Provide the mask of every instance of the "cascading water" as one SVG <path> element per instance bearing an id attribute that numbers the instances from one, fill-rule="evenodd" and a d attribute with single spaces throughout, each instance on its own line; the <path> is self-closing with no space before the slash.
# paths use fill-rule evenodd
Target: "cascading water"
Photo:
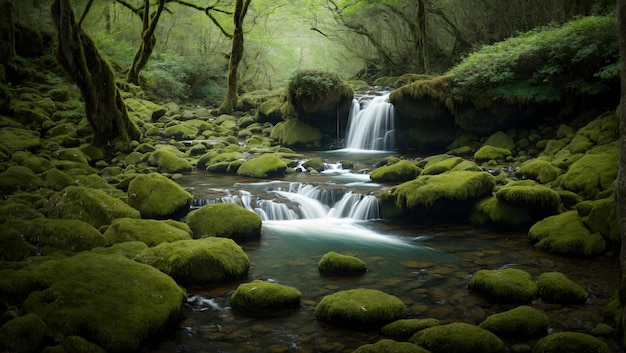
<path id="1" fill-rule="evenodd" d="M 346 137 L 346 149 L 392 151 L 395 147 L 395 111 L 393 105 L 388 101 L 389 93 L 371 98 L 371 96 L 365 96 L 360 99 L 354 99 L 350 113 Z"/>

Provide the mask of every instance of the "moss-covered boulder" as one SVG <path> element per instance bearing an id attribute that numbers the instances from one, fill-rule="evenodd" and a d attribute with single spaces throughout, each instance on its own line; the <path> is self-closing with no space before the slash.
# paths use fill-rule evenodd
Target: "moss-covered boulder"
<path id="1" fill-rule="evenodd" d="M 325 254 L 320 260 L 318 264 L 318 269 L 320 273 L 325 274 L 344 275 L 357 274 L 361 274 L 367 271 L 367 266 L 365 262 L 358 258 L 353 256 L 343 255 L 332 251 Z"/>
<path id="2" fill-rule="evenodd" d="M 437 212 L 444 218 L 467 217 L 475 201 L 491 194 L 495 184 L 495 178 L 486 172 L 464 171 L 455 171 L 431 176 L 419 176 L 414 180 L 406 182 L 395 187 L 391 191 L 391 195 L 395 198 L 397 206 L 408 214 L 418 216 L 422 213 Z"/>
<path id="3" fill-rule="evenodd" d="M 481 294 L 495 301 L 507 303 L 528 303 L 534 298 L 537 292 L 537 286 L 529 273 L 519 269 L 508 268 L 501 270 L 480 270 L 475 273 L 468 283 L 468 288 L 473 291 Z"/>
<path id="4" fill-rule="evenodd" d="M 492 146 L 488 145 L 483 145 L 479 150 L 474 153 L 474 159 L 478 162 L 486 162 L 492 160 L 502 162 L 508 157 L 512 155 L 511 151 L 507 149 Z"/>
<path id="5" fill-rule="evenodd" d="M 581 304 L 587 301 L 589 295 L 586 290 L 568 278 L 563 274 L 559 272 L 545 272 L 540 275 L 537 280 L 538 294 L 541 299 L 548 302 L 564 304 Z"/>
<path id="6" fill-rule="evenodd" d="M 75 352 L 78 353 L 82 352 L 89 353 L 106 353 L 107 351 L 98 345 L 91 342 L 82 337 L 78 336 L 65 336 L 58 346 L 50 346 L 45 349 L 42 353 L 71 353 Z"/>
<path id="7" fill-rule="evenodd" d="M 341 325 L 373 327 L 379 327 L 402 318 L 406 317 L 406 309 L 404 303 L 398 298 L 378 290 L 360 288 L 342 291 L 323 297 L 316 307 L 315 314 L 318 319 L 332 323 Z"/>
<path id="8" fill-rule="evenodd" d="M 403 182 L 415 179 L 421 172 L 421 169 L 416 166 L 415 164 L 407 160 L 402 160 L 398 162 L 390 165 L 385 165 L 378 168 L 371 172 L 370 179 L 375 182 Z"/>
<path id="9" fill-rule="evenodd" d="M 287 164 L 280 158 L 272 154 L 266 154 L 245 162 L 238 168 L 237 173 L 238 175 L 256 178 L 264 178 L 279 177 L 283 175 L 287 169 Z"/>
<path id="10" fill-rule="evenodd" d="M 35 314 L 29 313 L 13 319 L 5 323 L 0 329 L 0 347 L 9 351 L 23 353 L 36 352 L 44 339 L 47 329 L 46 324 Z"/>
<path id="11" fill-rule="evenodd" d="M 550 188 L 542 185 L 513 185 L 503 187 L 497 191 L 495 195 L 498 200 L 526 210 L 538 218 L 542 218 L 551 215 L 557 214 L 559 210 L 559 206 L 561 202 L 559 194 Z"/>
<path id="12" fill-rule="evenodd" d="M 158 168 L 159 172 L 166 173 L 178 173 L 191 171 L 193 168 L 192 164 L 184 158 L 184 155 L 180 155 L 175 152 L 171 149 L 166 147 L 161 147 L 154 151 L 150 156 L 148 160 L 149 164 Z"/>
<path id="13" fill-rule="evenodd" d="M 608 345 L 602 340 L 587 334 L 576 332 L 556 332 L 558 333 L 553 333 L 539 340 L 532 349 L 532 353 L 559 353 L 563 352 L 574 353 L 606 353 L 610 352 Z"/>
<path id="14" fill-rule="evenodd" d="M 547 334 L 549 323 L 549 319 L 547 315 L 535 309 L 528 306 L 520 306 L 513 309 L 503 312 L 491 315 L 484 320 L 480 325 L 483 329 L 491 331 L 499 337 L 503 337 L 521 339 L 543 336 Z"/>
<path id="15" fill-rule="evenodd" d="M 382 339 L 377 342 L 372 344 L 366 344 L 359 347 L 351 353 L 429 353 L 428 351 L 414 344 L 407 342 L 399 342 L 394 340 L 388 339 Z"/>
<path id="16" fill-rule="evenodd" d="M 279 284 L 258 280 L 256 280 L 250 283 L 240 284 L 230 297 L 230 304 L 233 309 L 240 312 L 251 315 L 267 315 L 274 314 L 283 310 L 299 308 L 301 301 L 301 292 L 295 288 Z"/>
<path id="17" fill-rule="evenodd" d="M 270 137 L 276 140 L 283 145 L 305 148 L 309 148 L 317 146 L 323 135 L 319 129 L 297 119 L 289 119 L 275 125 L 270 134 Z"/>
<path id="18" fill-rule="evenodd" d="M 29 168 L 22 166 L 11 166 L 0 173 L 0 194 L 11 194 L 16 191 L 34 191 L 48 186 L 46 183 Z"/>
<path id="19" fill-rule="evenodd" d="M 165 219 L 181 217 L 189 211 L 193 197 L 179 185 L 170 179 L 158 173 L 151 173 L 139 175 L 130 181 L 127 192 L 129 205 L 138 210 L 143 218 Z"/>
<path id="20" fill-rule="evenodd" d="M 56 168 L 52 168 L 45 171 L 37 175 L 44 181 L 48 188 L 57 191 L 61 190 L 68 186 L 77 185 L 77 180 L 66 173 Z"/>
<path id="21" fill-rule="evenodd" d="M 619 157 L 619 153 L 616 147 L 600 146 L 589 151 L 581 158 L 572 164 L 562 178 L 561 183 L 563 188 L 577 193 L 586 199 L 596 199 L 597 195 L 603 191 L 614 189 L 614 182 L 617 176 L 617 166 Z"/>
<path id="22" fill-rule="evenodd" d="M 49 255 L 55 252 L 60 252 L 69 254 L 83 251 L 102 246 L 108 246 L 109 244 L 99 231 L 91 225 L 80 220 L 74 219 L 64 219 L 38 218 L 37 219 L 27 220 L 14 219 L 6 222 L 5 225 L 18 231 L 25 240 L 38 247 L 38 252 L 42 255 Z"/>
<path id="23" fill-rule="evenodd" d="M 497 131 L 489 136 L 483 145 L 488 145 L 509 150 L 512 151 L 515 147 L 515 143 L 513 139 L 506 133 L 502 131 Z"/>
<path id="24" fill-rule="evenodd" d="M 155 246 L 164 242 L 172 242 L 180 240 L 192 240 L 191 231 L 187 224 L 171 220 L 150 220 L 126 218 L 120 218 L 114 220 L 104 233 L 103 236 L 110 244 L 132 241 L 140 241 L 150 246 Z"/>
<path id="25" fill-rule="evenodd" d="M 424 348 L 433 353 L 473 353 L 477 352 L 486 353 L 502 353 L 506 352 L 506 348 L 503 342 L 493 333 L 477 326 L 464 323 L 451 323 L 451 324 L 435 326 L 421 330 L 410 338 L 410 342 L 414 343 Z"/>
<path id="26" fill-rule="evenodd" d="M 302 163 L 302 167 L 306 169 L 307 170 L 312 169 L 318 172 L 320 172 L 324 170 L 324 162 L 319 158 L 312 158 Z"/>
<path id="27" fill-rule="evenodd" d="M 230 238 L 236 241 L 259 240 L 261 233 L 261 229 L 262 219 L 254 212 L 246 209 L 234 203 L 218 203 L 204 206 L 189 213 L 186 218 L 186 222 L 192 230 L 194 238 L 211 237 L 223 237 Z"/>
<path id="28" fill-rule="evenodd" d="M 79 335 L 99 345 L 110 352 L 124 352 L 137 350 L 144 341 L 167 326 L 174 319 L 178 317 L 186 293 L 171 278 L 152 267 L 142 264 L 119 255 L 101 255 L 88 252 L 83 252 L 70 257 L 34 262 L 16 271 L 4 271 L 0 283 L 0 292 L 22 303 L 24 313 L 32 313 L 40 317 L 47 326 L 50 334 L 56 337 Z"/>
<path id="29" fill-rule="evenodd" d="M 194 126 L 189 121 L 184 123 L 176 124 L 166 127 L 163 132 L 163 136 L 167 138 L 171 138 L 177 140 L 192 140 L 198 135 L 199 131 L 198 127 Z"/>
<path id="30" fill-rule="evenodd" d="M 424 167 L 422 174 L 425 175 L 435 175 L 444 173 L 452 170 L 459 164 L 465 160 L 460 157 L 451 156 L 442 154 L 443 158 L 439 159 L 438 158 L 430 160 Z"/>
<path id="31" fill-rule="evenodd" d="M 591 233 L 596 233 L 602 235 L 605 240 L 610 244 L 618 244 L 621 242 L 619 232 L 619 228 L 617 220 L 617 207 L 615 198 L 612 196 L 607 198 L 591 201 L 584 201 L 576 205 L 576 209 L 581 217 L 584 224 L 589 229 Z"/>
<path id="32" fill-rule="evenodd" d="M 33 151 L 41 146 L 40 134 L 36 131 L 12 127 L 4 127 L 0 129 L 0 146 L 1 146 L 11 152 L 28 150 Z"/>
<path id="33" fill-rule="evenodd" d="M 470 215 L 470 221 L 475 224 L 482 225 L 491 225 L 509 228 L 520 228 L 525 227 L 531 224 L 536 220 L 531 213 L 529 209 L 522 208 L 500 200 L 494 196 L 490 196 L 479 201 L 475 204 L 471 214 Z"/>
<path id="34" fill-rule="evenodd" d="M 41 173 L 47 170 L 54 168 L 54 165 L 49 161 L 50 160 L 40 156 L 34 155 L 30 152 L 26 151 L 16 151 L 11 157 L 11 159 L 20 165 L 26 167 L 30 169 L 35 173 Z"/>
<path id="35" fill-rule="evenodd" d="M 595 233 L 591 233 L 582 221 L 577 211 L 569 211 L 558 215 L 548 217 L 538 222 L 531 227 L 528 234 L 531 241 L 535 243 L 535 247 L 547 251 L 567 255 L 578 255 L 591 256 L 600 254 L 606 249 L 606 242 L 602 236 Z"/>
<path id="36" fill-rule="evenodd" d="M 140 218 L 140 212 L 119 199 L 110 196 L 102 190 L 88 188 L 76 186 L 70 186 L 54 194 L 43 206 L 41 210 L 48 218 L 78 219 L 90 224 L 96 228 L 110 224 L 115 218 Z"/>
<path id="37" fill-rule="evenodd" d="M 136 261 L 150 265 L 169 275 L 182 285 L 198 285 L 230 280 L 241 278 L 247 275 L 249 267 L 249 258 L 233 240 L 229 239 L 212 237 L 203 239 L 181 240 L 169 243 L 162 243 L 156 246 L 146 249 L 136 257 Z"/>
<path id="38" fill-rule="evenodd" d="M 524 162 L 516 172 L 517 175 L 525 178 L 534 180 L 542 184 L 550 183 L 556 179 L 562 174 L 561 169 L 553 164 L 549 161 L 542 159 L 531 159 L 531 160 Z"/>
<path id="39" fill-rule="evenodd" d="M 18 218 L 19 219 L 32 219 L 37 218 L 44 217 L 44 215 L 29 204 L 17 201 L 6 201 L 4 202 L 0 201 L 0 223 L 4 223 L 5 221 Z"/>
<path id="40" fill-rule="evenodd" d="M 385 336 L 391 337 L 399 340 L 406 341 L 417 332 L 422 330 L 426 328 L 436 326 L 441 324 L 438 319 L 430 318 L 425 319 L 403 319 L 395 321 L 386 325 L 381 328 L 381 334 Z"/>
<path id="41" fill-rule="evenodd" d="M 259 105 L 255 116 L 255 120 L 260 123 L 269 122 L 273 124 L 277 124 L 283 120 L 283 116 L 281 108 L 286 103 L 283 97 L 273 97 L 264 102 Z"/>
<path id="42" fill-rule="evenodd" d="M 17 230 L 3 224 L 0 224 L 0 261 L 20 261 L 30 256 L 37 255 L 38 251 L 36 247 L 25 240 L 21 233 Z"/>

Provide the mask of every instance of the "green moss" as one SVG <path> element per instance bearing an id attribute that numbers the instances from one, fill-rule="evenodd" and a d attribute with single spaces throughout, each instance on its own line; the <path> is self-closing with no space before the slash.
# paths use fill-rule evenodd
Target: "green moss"
<path id="1" fill-rule="evenodd" d="M 301 300 L 301 294 L 299 290 L 289 286 L 257 280 L 250 283 L 241 284 L 230 297 L 230 304 L 233 309 L 237 311 L 252 315 L 267 315 L 275 313 L 280 310 L 299 308 Z"/>
<path id="2" fill-rule="evenodd" d="M 476 151 L 474 155 L 474 159 L 478 162 L 483 162 L 493 160 L 499 161 L 503 161 L 512 154 L 510 150 L 492 146 L 486 145 L 481 147 L 478 151 Z"/>
<path id="3" fill-rule="evenodd" d="M 50 169 L 54 169 L 54 165 L 47 159 L 39 156 L 34 155 L 30 152 L 26 151 L 16 151 L 11 157 L 11 159 L 20 165 L 26 167 L 30 169 L 35 173 L 41 173 Z"/>
<path id="4" fill-rule="evenodd" d="M 414 343 L 432 352 L 461 353 L 472 353 L 476 352 L 489 353 L 504 353 L 506 349 L 504 344 L 497 336 L 490 332 L 477 326 L 464 323 L 451 323 L 451 324 L 435 326 L 422 330 L 411 337 L 410 342 Z"/>
<path id="5" fill-rule="evenodd" d="M 116 243 L 110 246 L 106 247 L 100 247 L 90 250 L 94 253 L 105 255 L 120 255 L 133 260 L 142 252 L 149 247 L 144 242 L 138 241 L 129 241 L 121 243 Z"/>
<path id="6" fill-rule="evenodd" d="M 516 338 L 520 339 L 543 336 L 547 333 L 549 324 L 549 319 L 547 315 L 537 310 L 527 306 L 519 306 L 519 307 L 503 312 L 491 315 L 484 320 L 479 327 L 490 331 L 500 337 Z"/>
<path id="7" fill-rule="evenodd" d="M 611 111 L 605 114 L 604 114 L 590 122 L 585 126 L 577 131 L 577 135 L 585 137 L 592 144 L 602 145 L 605 144 L 610 144 L 618 139 L 618 116 L 615 111 Z M 584 150 L 579 151 L 584 153 Z"/>
<path id="8" fill-rule="evenodd" d="M 408 340 L 411 336 L 420 331 L 426 328 L 435 326 L 440 325 L 440 320 L 432 318 L 428 318 L 426 319 L 403 319 L 395 321 L 386 325 L 381 328 L 381 334 L 386 336 L 401 340 Z"/>
<path id="9" fill-rule="evenodd" d="M 568 190 L 556 189 L 555 191 L 558 193 L 561 200 L 562 205 L 567 209 L 571 209 L 575 207 L 576 205 L 582 201 L 582 198 L 577 194 Z"/>
<path id="10" fill-rule="evenodd" d="M 136 261 L 150 265 L 169 275 L 179 283 L 187 285 L 197 285 L 241 278 L 247 275 L 249 267 L 249 259 L 242 249 L 232 239 L 218 238 L 209 238 L 190 240 L 181 240 L 169 243 L 162 243 L 154 247 L 148 248 L 136 257 Z"/>
<path id="11" fill-rule="evenodd" d="M 37 255 L 37 248 L 26 241 L 25 240 L 19 231 L 8 226 L 0 224 L 0 261 L 20 261 L 30 256 Z"/>
<path id="12" fill-rule="evenodd" d="M 193 197 L 179 185 L 175 182 L 160 174 L 156 173 L 138 175 L 129 183 L 128 192 L 128 204 L 138 210 L 143 218 L 152 218 L 159 219 L 176 218 L 188 212 Z"/>
<path id="13" fill-rule="evenodd" d="M 191 171 L 193 167 L 192 167 L 191 163 L 181 156 L 179 156 L 170 149 L 162 147 L 155 151 L 151 154 L 148 160 L 149 164 L 158 167 L 159 172 L 172 173 L 177 173 Z"/>
<path id="14" fill-rule="evenodd" d="M 558 333 L 553 333 L 539 340 L 533 348 L 532 353 L 606 353 L 611 352 L 605 342 L 599 339 L 587 334 L 576 332 L 556 332 Z"/>
<path id="15" fill-rule="evenodd" d="M 394 164 L 382 166 L 374 170 L 370 175 L 371 180 L 375 182 L 403 182 L 415 179 L 420 174 L 421 170 L 413 163 L 407 160 L 401 160 Z"/>
<path id="16" fill-rule="evenodd" d="M 506 186 L 498 190 L 495 195 L 498 200 L 506 202 L 517 207 L 525 209 L 531 214 L 544 217 L 558 213 L 559 206 L 561 202 L 558 194 L 553 190 L 547 187 L 540 185 L 527 186 L 517 185 L 512 186 Z"/>
<path id="17" fill-rule="evenodd" d="M 177 140 L 192 140 L 199 134 L 199 129 L 191 124 L 186 122 L 166 127 L 163 132 L 163 136 L 167 138 L 171 138 Z"/>
<path id="18" fill-rule="evenodd" d="M 82 221 L 74 219 L 62 219 L 39 218 L 30 220 L 20 220 L 16 219 L 5 222 L 5 225 L 14 229 L 20 232 L 24 239 L 37 246 L 39 252 L 43 255 L 50 255 L 57 251 L 69 254 L 91 249 L 96 247 L 109 245 L 105 238 L 104 239 L 99 231 L 91 225 Z"/>
<path id="19" fill-rule="evenodd" d="M 439 161 L 435 160 L 429 161 L 424 168 L 422 175 L 432 175 L 441 174 L 445 172 L 449 171 L 456 167 L 459 164 L 465 160 L 460 157 L 448 157 L 450 158 L 445 158 Z"/>
<path id="20" fill-rule="evenodd" d="M 57 193 L 50 197 L 41 210 L 47 217 L 53 218 L 76 219 L 86 222 L 97 228 L 110 224 L 115 218 L 140 218 L 140 212 L 131 207 L 119 199 L 110 196 L 101 190 L 75 186 L 70 186 Z"/>
<path id="21" fill-rule="evenodd" d="M 18 190 L 33 191 L 47 186 L 45 182 L 40 178 L 29 168 L 21 166 L 12 166 L 0 173 L 0 193 L 5 194 L 11 194 Z"/>
<path id="22" fill-rule="evenodd" d="M 561 273 L 559 272 L 546 272 L 541 274 L 537 280 L 538 290 L 539 297 L 544 301 L 563 304 L 581 304 L 587 301 L 588 295 L 587 291 Z"/>
<path id="23" fill-rule="evenodd" d="M 264 154 L 263 156 L 244 162 L 237 170 L 238 175 L 256 178 L 265 178 L 278 177 L 283 175 L 287 168 L 287 164 L 280 158 L 272 154 Z"/>
<path id="24" fill-rule="evenodd" d="M 356 289 L 342 291 L 323 297 L 316 307 L 315 314 L 318 319 L 340 325 L 343 324 L 358 326 L 372 327 L 381 326 L 393 321 L 404 318 L 406 314 L 405 304 L 396 297 L 377 290 L 360 288 Z"/>
<path id="25" fill-rule="evenodd" d="M 24 311 L 38 315 L 52 331 L 52 335 L 80 335 L 97 344 L 110 352 L 120 352 L 138 349 L 142 342 L 162 329 L 178 316 L 186 294 L 170 277 L 149 266 L 141 264 L 118 255 L 99 255 L 88 252 L 84 252 L 74 256 L 33 263 L 19 270 L 8 273 L 0 279 L 0 292 L 19 297 L 30 293 L 23 304 Z"/>
<path id="26" fill-rule="evenodd" d="M 432 206 L 437 202 L 441 200 L 462 201 L 481 198 L 492 192 L 495 183 L 494 178 L 489 174 L 484 172 L 462 171 L 457 171 L 431 176 L 421 176 L 414 180 L 406 182 L 396 187 L 392 190 L 392 194 L 396 197 L 396 201 L 399 207 L 410 210 L 415 208 L 422 207 L 428 208 Z"/>
<path id="27" fill-rule="evenodd" d="M 270 135 L 270 137 L 276 139 L 280 143 L 289 146 L 313 147 L 319 142 L 322 137 L 322 133 L 319 129 L 297 119 L 289 119 L 284 122 L 280 122 L 275 126 Z"/>
<path id="28" fill-rule="evenodd" d="M 531 301 L 535 296 L 537 292 L 537 286 L 528 273 L 519 269 L 508 268 L 503 270 L 478 270 L 467 284 L 469 289 L 499 302 L 512 303 L 526 303 Z"/>
<path id="29" fill-rule="evenodd" d="M 95 189 L 100 189 L 106 191 L 115 188 L 107 182 L 107 180 L 96 174 L 91 174 L 89 175 L 80 175 L 76 177 L 76 184 L 83 187 Z"/>
<path id="30" fill-rule="evenodd" d="M 352 274 L 363 273 L 367 271 L 367 266 L 365 262 L 355 257 L 340 254 L 331 251 L 325 254 L 318 263 L 318 269 L 320 273 L 327 274 Z"/>
<path id="31" fill-rule="evenodd" d="M 35 150 L 41 146 L 40 136 L 39 132 L 30 130 L 10 127 L 5 127 L 0 129 L 0 145 L 12 152 L 28 150 Z"/>
<path id="32" fill-rule="evenodd" d="M 382 339 L 377 342 L 373 344 L 366 344 L 359 347 L 352 353 L 429 353 L 428 351 L 414 344 L 406 342 L 398 342 L 393 340 L 387 339 Z"/>
<path id="33" fill-rule="evenodd" d="M 316 171 L 320 172 L 324 170 L 324 165 L 323 161 L 319 158 L 313 158 L 306 161 L 302 164 L 303 167 L 308 170 L 310 168 L 311 168 Z"/>
<path id="34" fill-rule="evenodd" d="M 529 210 L 514 205 L 502 200 L 500 200 L 494 196 L 484 198 L 476 203 L 470 217 L 470 219 L 473 223 L 481 225 L 493 225 L 516 228 L 517 227 L 523 227 L 532 224 L 534 218 Z"/>
<path id="35" fill-rule="evenodd" d="M 515 143 L 513 139 L 503 131 L 498 131 L 493 134 L 487 138 L 483 145 L 487 145 L 504 149 L 512 151 L 515 147 Z"/>
<path id="36" fill-rule="evenodd" d="M 585 199 L 595 199 L 598 194 L 605 190 L 610 190 L 614 188 L 614 182 L 617 176 L 617 167 L 619 156 L 617 148 L 605 148 L 599 147 L 589 151 L 581 158 L 572 164 L 564 175 L 562 181 L 562 188 L 578 193 Z"/>
<path id="37" fill-rule="evenodd" d="M 36 352 L 43 340 L 45 336 L 47 328 L 45 323 L 36 315 L 31 313 L 29 313 L 13 319 L 4 324 L 0 330 L 0 342 L 3 347 L 9 351 L 23 353 Z"/>
<path id="38" fill-rule="evenodd" d="M 31 219 L 43 217 L 45 216 L 41 213 L 28 204 L 16 201 L 18 200 L 13 201 L 10 200 L 5 202 L 0 202 L 0 223 L 3 223 L 8 220 L 17 218 L 22 219 Z"/>
<path id="39" fill-rule="evenodd" d="M 60 347 L 62 351 L 58 353 L 105 353 L 106 351 L 101 347 L 89 341 L 82 337 L 76 336 L 68 336 L 63 338 Z M 46 353 L 55 353 L 53 352 L 43 351 Z M 53 347 L 49 347 L 49 349 Z"/>
<path id="40" fill-rule="evenodd" d="M 68 148 L 64 149 L 61 149 L 53 152 L 52 157 L 62 160 L 67 160 L 80 163 L 87 164 L 91 163 L 91 158 L 78 148 Z"/>
<path id="41" fill-rule="evenodd" d="M 127 218 L 120 218 L 114 220 L 104 233 L 103 236 L 109 243 L 120 243 L 130 241 L 140 241 L 150 246 L 154 246 L 164 242 L 171 242 L 179 240 L 187 240 L 192 239 L 191 234 L 191 229 L 184 223 L 178 222 L 171 220 L 160 221 L 156 220 L 142 220 Z"/>
<path id="42" fill-rule="evenodd" d="M 592 233 L 586 228 L 577 211 L 569 211 L 559 215 L 548 217 L 538 222 L 530 228 L 529 233 L 530 240 L 535 243 L 535 247 L 546 251 L 569 255 L 581 255 L 590 256 L 597 255 L 603 252 L 606 247 L 606 243 L 601 235 Z"/>
<path id="43" fill-rule="evenodd" d="M 579 203 L 576 207 L 576 209 L 581 217 L 583 222 L 590 232 L 599 234 L 603 236 L 607 243 L 616 244 L 620 243 L 619 227 L 617 219 L 617 205 L 614 197 L 607 198 L 593 201 L 587 201 Z"/>
<path id="44" fill-rule="evenodd" d="M 532 179 L 544 184 L 554 181 L 561 173 L 561 169 L 550 162 L 546 160 L 540 159 L 532 159 L 525 162 L 516 172 L 516 174 L 524 178 Z"/>
<path id="45" fill-rule="evenodd" d="M 186 222 L 193 232 L 194 238 L 209 237 L 224 237 L 233 239 L 237 241 L 250 240 L 259 240 L 261 233 L 261 218 L 254 212 L 246 209 L 234 203 L 218 203 L 204 206 L 189 213 L 186 219 Z"/>

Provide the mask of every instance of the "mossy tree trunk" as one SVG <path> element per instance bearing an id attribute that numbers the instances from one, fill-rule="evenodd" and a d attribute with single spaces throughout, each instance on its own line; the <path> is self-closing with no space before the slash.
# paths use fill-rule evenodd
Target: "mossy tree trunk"
<path id="1" fill-rule="evenodd" d="M 69 0 L 55 0 L 52 5 L 52 14 L 58 34 L 58 46 L 56 52 L 56 57 L 59 63 L 80 89 L 84 101 L 86 116 L 94 131 L 94 143 L 100 146 L 113 148 L 117 150 L 126 150 L 130 148 L 130 140 L 141 140 L 141 134 L 138 128 L 129 118 L 125 104 L 116 85 L 114 75 L 109 65 L 99 53 L 94 43 L 82 29 L 77 25 Z"/>
<path id="2" fill-rule="evenodd" d="M 150 0 L 145 0 L 144 5 L 142 9 L 137 9 L 136 13 L 142 17 L 142 40 L 133 60 L 131 67 L 127 75 L 127 81 L 132 84 L 139 85 L 139 77 L 140 73 L 146 65 L 154 49 L 156 42 L 155 30 L 165 5 L 165 0 L 159 0 L 157 9 L 154 13 L 150 14 Z"/>
<path id="3" fill-rule="evenodd" d="M 235 110 L 238 99 L 237 89 L 238 91 L 238 67 L 243 57 L 244 47 L 244 41 L 243 22 L 250 4 L 251 0 L 237 0 L 235 10 L 233 14 L 233 19 L 235 27 L 232 40 L 232 46 L 229 63 L 228 82 L 228 86 L 224 101 L 222 103 L 219 108 L 219 113 L 229 113 Z"/>
<path id="4" fill-rule="evenodd" d="M 617 207 L 617 214 L 621 239 L 621 251 L 620 256 L 621 270 L 621 274 L 619 290 L 619 301 L 621 309 L 624 311 L 626 302 L 626 0 L 617 0 L 617 20 L 619 36 L 621 71 L 621 101 L 619 115 L 619 130 L 620 154 L 618 175 L 616 185 Z M 626 346 L 626 315 L 622 315 L 621 329 L 619 331 L 622 341 L 622 346 Z"/>

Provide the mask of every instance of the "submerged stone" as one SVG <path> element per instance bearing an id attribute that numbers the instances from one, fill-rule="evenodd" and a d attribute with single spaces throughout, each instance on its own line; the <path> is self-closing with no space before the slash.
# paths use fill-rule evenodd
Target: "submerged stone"
<path id="1" fill-rule="evenodd" d="M 503 312 L 491 315 L 484 321 L 480 325 L 481 328 L 488 330 L 500 337 L 504 337 L 522 339 L 543 336 L 547 333 L 549 324 L 549 319 L 547 315 L 537 310 L 527 306 L 519 306 L 519 307 Z"/>
<path id="2" fill-rule="evenodd" d="M 413 163 L 407 160 L 403 160 L 387 165 L 381 166 L 370 173 L 370 179 L 374 182 L 403 182 L 415 179 L 421 172 L 421 169 L 419 168 Z"/>
<path id="3" fill-rule="evenodd" d="M 533 348 L 532 353 L 558 353 L 562 352 L 575 353 L 587 353 L 591 352 L 596 353 L 608 353 L 610 351 L 606 343 L 599 339 L 590 335 L 578 332 L 557 332 L 542 338 L 537 342 Z"/>
<path id="4" fill-rule="evenodd" d="M 129 205 L 138 210 L 143 218 L 152 218 L 159 219 L 176 218 L 180 217 L 188 212 L 191 205 L 192 195 L 175 182 L 160 174 L 156 173 L 139 175 L 130 181 L 127 192 Z"/>
<path id="5" fill-rule="evenodd" d="M 365 262 L 355 257 L 340 254 L 331 251 L 324 255 L 318 263 L 318 269 L 321 274 L 357 274 L 367 272 L 367 266 Z"/>
<path id="6" fill-rule="evenodd" d="M 191 229 L 184 223 L 171 220 L 157 220 L 125 218 L 120 218 L 114 220 L 104 233 L 103 236 L 109 243 L 119 243 L 131 241 L 140 241 L 150 246 L 154 246 L 164 242 L 171 242 L 181 240 L 191 240 Z"/>
<path id="7" fill-rule="evenodd" d="M 537 285 L 532 279 L 530 274 L 520 269 L 507 268 L 502 270 L 480 270 L 475 273 L 468 283 L 468 288 L 493 300 L 506 303 L 528 303 L 534 298 L 537 292 Z"/>
<path id="8" fill-rule="evenodd" d="M 218 203 L 204 206 L 191 212 L 187 215 L 186 222 L 192 230 L 194 238 L 213 237 L 221 237 L 230 238 L 237 241 L 258 240 L 261 235 L 261 226 L 262 220 L 255 212 L 248 210 L 234 203 Z"/>
<path id="9" fill-rule="evenodd" d="M 249 267 L 249 258 L 234 241 L 230 239 L 212 237 L 201 239 L 175 241 L 170 243 L 165 242 L 153 247 L 146 249 L 136 257 L 137 261 L 150 265 L 169 275 L 181 284 L 190 285 L 200 285 L 241 278 L 247 275 Z"/>
<path id="10" fill-rule="evenodd" d="M 238 175 L 256 178 L 263 178 L 278 177 L 283 176 L 287 168 L 287 164 L 280 158 L 271 154 L 266 154 L 262 156 L 245 162 L 238 168 L 237 173 Z"/>
<path id="11" fill-rule="evenodd" d="M 550 302 L 564 304 L 581 304 L 587 301 L 588 295 L 587 291 L 561 273 L 559 272 L 546 272 L 541 274 L 537 280 L 538 292 L 540 298 L 545 301 Z"/>
<path id="12" fill-rule="evenodd" d="M 234 310 L 253 315 L 269 315 L 281 310 L 299 308 L 301 301 L 301 292 L 295 288 L 275 283 L 258 280 L 252 281 L 254 282 L 239 285 L 230 298 L 230 304 Z"/>
<path id="13" fill-rule="evenodd" d="M 486 353 L 502 353 L 506 352 L 506 348 L 503 342 L 493 333 L 477 326 L 464 323 L 451 323 L 451 324 L 435 326 L 421 330 L 410 338 L 410 342 L 414 343 L 424 348 L 433 353 L 473 353 L 477 352 Z"/>
<path id="14" fill-rule="evenodd" d="M 429 353 L 428 351 L 414 344 L 407 342 L 398 342 L 394 340 L 388 339 L 382 339 L 377 342 L 373 344 L 366 344 L 359 347 L 351 353 L 354 353 L 419 353 Z"/>
<path id="15" fill-rule="evenodd" d="M 577 211 L 569 211 L 558 215 L 548 217 L 538 222 L 530 228 L 528 235 L 531 241 L 535 243 L 535 247 L 544 250 L 566 255 L 580 255 L 591 256 L 600 254 L 606 249 L 606 242 L 602 236 L 598 234 L 592 233 L 586 228 Z"/>
<path id="16" fill-rule="evenodd" d="M 316 317 L 321 320 L 341 325 L 373 327 L 381 326 L 393 321 L 404 318 L 406 314 L 406 309 L 404 303 L 398 298 L 378 290 L 360 288 L 356 289 L 342 291 L 323 297 L 318 304 L 315 310 Z"/>

